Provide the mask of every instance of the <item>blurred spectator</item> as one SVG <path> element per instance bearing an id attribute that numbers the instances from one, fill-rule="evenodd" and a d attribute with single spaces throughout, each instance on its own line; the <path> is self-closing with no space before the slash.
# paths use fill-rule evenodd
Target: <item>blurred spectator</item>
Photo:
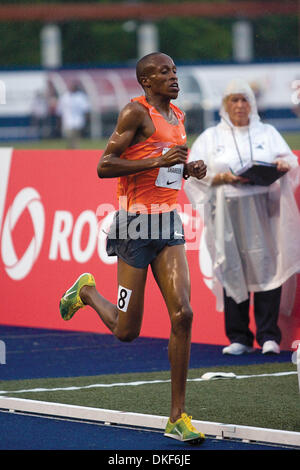
<path id="1" fill-rule="evenodd" d="M 59 97 L 57 105 L 57 114 L 60 118 L 60 123 L 62 135 L 67 141 L 67 146 L 74 149 L 79 147 L 79 142 L 85 128 L 89 115 L 90 107 L 88 99 L 78 83 L 73 83 L 69 90 Z"/>
<path id="2" fill-rule="evenodd" d="M 254 81 L 249 84 L 254 94 L 256 101 L 257 109 L 259 113 L 260 117 L 262 121 L 265 119 L 265 107 L 263 104 L 263 99 L 264 91 L 265 91 L 263 86 L 261 82 L 260 84 L 259 81 Z"/>
<path id="3" fill-rule="evenodd" d="M 51 138 L 55 138 L 60 137 L 60 131 L 58 122 L 57 109 L 58 95 L 55 88 L 50 80 L 48 80 L 47 89 L 48 116 L 47 117 L 48 134 L 47 137 Z"/>
<path id="4" fill-rule="evenodd" d="M 32 123 L 35 130 L 37 138 L 45 138 L 47 134 L 47 126 L 48 108 L 48 104 L 47 99 L 45 93 L 41 91 L 37 91 L 33 100 L 32 107 Z"/>
<path id="5" fill-rule="evenodd" d="M 296 116 L 300 118 L 300 78 L 298 75 L 292 83 L 293 94 L 292 92 L 292 102 L 294 106 L 293 105 L 292 110 Z"/>

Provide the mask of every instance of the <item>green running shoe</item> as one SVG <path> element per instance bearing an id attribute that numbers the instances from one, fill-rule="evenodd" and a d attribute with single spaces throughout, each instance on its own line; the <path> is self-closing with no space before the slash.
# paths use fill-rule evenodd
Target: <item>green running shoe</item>
<path id="1" fill-rule="evenodd" d="M 79 295 L 80 289 L 84 286 L 95 286 L 95 280 L 92 274 L 88 273 L 83 273 L 75 282 L 63 295 L 60 301 L 60 305 L 59 305 L 61 317 L 66 321 L 71 319 L 78 309 L 82 308 L 86 305 L 82 301 Z"/>
<path id="2" fill-rule="evenodd" d="M 186 413 L 183 413 L 177 421 L 172 423 L 169 418 L 165 431 L 165 436 L 179 440 L 183 442 L 186 442 L 192 445 L 195 445 L 203 443 L 205 439 L 205 435 L 197 430 L 191 423 L 192 416 L 189 417 Z"/>

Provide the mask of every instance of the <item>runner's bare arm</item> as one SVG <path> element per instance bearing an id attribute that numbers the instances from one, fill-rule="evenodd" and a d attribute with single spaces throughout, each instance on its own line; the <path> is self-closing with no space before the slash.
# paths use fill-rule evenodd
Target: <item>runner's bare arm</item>
<path id="1" fill-rule="evenodd" d="M 98 176 L 101 178 L 109 178 L 123 176 L 157 168 L 164 166 L 168 167 L 178 163 L 185 163 L 187 158 L 187 147 L 183 146 L 176 146 L 171 149 L 164 155 L 159 158 L 155 157 L 139 160 L 128 160 L 120 158 L 121 154 L 129 147 L 140 141 L 147 139 L 154 131 L 151 127 L 151 122 L 146 111 L 137 103 L 130 103 L 121 111 L 116 128 L 109 140 L 107 145 L 97 167 Z"/>

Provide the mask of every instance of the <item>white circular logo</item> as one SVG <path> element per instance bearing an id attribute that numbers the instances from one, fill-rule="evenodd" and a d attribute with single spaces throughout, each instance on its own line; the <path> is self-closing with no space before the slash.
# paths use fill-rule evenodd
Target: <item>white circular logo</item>
<path id="1" fill-rule="evenodd" d="M 2 258 L 5 265 L 5 269 L 7 273 L 12 279 L 17 280 L 24 279 L 31 270 L 39 254 L 43 239 L 45 223 L 45 218 L 44 209 L 39 194 L 34 188 L 28 187 L 21 190 L 14 199 L 13 203 L 9 208 L 3 226 L 1 249 Z M 11 234 L 24 209 L 28 209 L 31 217 L 34 230 L 34 235 L 21 259 L 18 259 L 15 251 Z"/>

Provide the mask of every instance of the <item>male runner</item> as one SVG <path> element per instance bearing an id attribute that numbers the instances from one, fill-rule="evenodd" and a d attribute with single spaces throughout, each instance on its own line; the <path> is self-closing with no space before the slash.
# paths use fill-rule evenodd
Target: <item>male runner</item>
<path id="1" fill-rule="evenodd" d="M 171 370 L 171 410 L 165 433 L 169 437 L 195 444 L 203 442 L 205 436 L 191 425 L 191 419 L 185 412 L 185 391 L 190 353 L 191 329 L 193 313 L 190 304 L 190 279 L 184 244 L 183 227 L 175 208 L 182 177 L 194 176 L 200 179 L 206 175 L 206 165 L 201 161 L 186 164 L 187 154 L 183 112 L 169 102 L 177 98 L 179 90 L 176 68 L 172 59 L 163 53 L 153 53 L 141 58 L 136 67 L 137 78 L 144 90 L 145 95 L 132 100 L 120 113 L 116 127 L 99 162 L 97 170 L 100 178 L 119 177 L 118 190 L 120 209 L 116 215 L 108 236 L 107 245 L 108 255 L 118 255 L 118 300 L 116 305 L 103 298 L 96 289 L 94 277 L 88 273 L 82 274 L 60 300 L 60 311 L 63 319 L 69 320 L 78 309 L 88 305 L 92 307 L 112 333 L 122 341 L 131 341 L 139 335 L 142 323 L 145 284 L 149 264 L 166 303 L 171 323 L 171 329 L 168 352 Z M 139 238 L 129 236 L 130 229 L 139 225 L 144 235 Z"/>

